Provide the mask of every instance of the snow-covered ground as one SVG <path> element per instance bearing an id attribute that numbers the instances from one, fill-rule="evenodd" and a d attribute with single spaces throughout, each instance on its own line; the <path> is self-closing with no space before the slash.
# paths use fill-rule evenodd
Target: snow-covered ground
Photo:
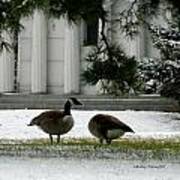
<path id="1" fill-rule="evenodd" d="M 104 113 L 113 115 L 117 117 L 122 121 L 129 125 L 137 133 L 133 134 L 127 134 L 123 137 L 134 138 L 142 137 L 163 138 L 180 137 L 180 114 L 176 113 L 155 112 L 143 111 L 129 111 L 131 110 L 123 111 L 86 111 L 72 110 L 72 114 L 75 120 L 75 125 L 71 131 L 62 137 L 92 137 L 88 130 L 87 126 L 90 118 L 98 113 Z M 25 139 L 44 138 L 49 137 L 43 132 L 35 126 L 29 128 L 27 125 L 31 120 L 31 119 L 45 110 L 0 110 L 0 139 Z"/>
<path id="2" fill-rule="evenodd" d="M 180 160 L 160 160 L 162 161 L 154 160 L 127 160 L 120 158 L 79 158 L 71 157 L 45 158 L 19 157 L 0 156 L 0 180 L 45 180 L 55 180 L 59 179 L 64 180 L 83 180 L 81 179 L 90 180 L 145 180 L 178 180 L 180 176 Z M 98 113 L 104 113 L 114 115 L 133 128 L 137 132 L 134 134 L 128 134 L 124 137 L 133 138 L 146 137 L 159 138 L 176 137 L 176 136 L 180 137 L 180 114 L 176 113 L 151 112 L 139 111 L 85 111 L 73 110 L 72 113 L 75 120 L 75 125 L 72 130 L 63 137 L 92 137 L 87 128 L 88 121 L 92 116 Z M 45 110 L 0 110 L 0 139 L 20 139 L 43 138 L 47 138 L 47 135 L 36 127 L 28 127 L 27 125 L 33 117 L 34 117 Z"/>
<path id="3" fill-rule="evenodd" d="M 0 179 L 3 180 L 54 180 L 60 179 L 63 180 L 117 180 L 178 180 L 180 176 L 180 163 L 176 162 L 158 161 L 151 160 L 145 161 L 128 161 L 117 159 L 111 160 L 113 159 L 78 159 L 56 158 L 39 158 L 17 157 L 0 157 Z"/>

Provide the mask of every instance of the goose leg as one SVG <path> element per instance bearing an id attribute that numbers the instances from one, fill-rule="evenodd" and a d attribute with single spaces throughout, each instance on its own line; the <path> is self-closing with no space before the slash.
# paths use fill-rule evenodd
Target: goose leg
<path id="1" fill-rule="evenodd" d="M 53 143 L 53 137 L 50 133 L 49 135 L 51 146 Z"/>
<path id="2" fill-rule="evenodd" d="M 111 139 L 106 139 L 106 143 L 109 144 L 111 144 Z"/>
<path id="3" fill-rule="evenodd" d="M 100 144 L 103 144 L 103 139 L 101 137 L 99 140 Z"/>
<path id="4" fill-rule="evenodd" d="M 61 142 L 60 141 L 60 135 L 57 135 L 57 143 Z"/>

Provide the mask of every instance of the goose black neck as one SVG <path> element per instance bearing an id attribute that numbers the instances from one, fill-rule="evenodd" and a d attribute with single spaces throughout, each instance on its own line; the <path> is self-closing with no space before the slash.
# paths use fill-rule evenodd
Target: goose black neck
<path id="1" fill-rule="evenodd" d="M 71 115 L 71 102 L 69 100 L 65 103 L 64 108 L 64 114 L 67 115 Z"/>

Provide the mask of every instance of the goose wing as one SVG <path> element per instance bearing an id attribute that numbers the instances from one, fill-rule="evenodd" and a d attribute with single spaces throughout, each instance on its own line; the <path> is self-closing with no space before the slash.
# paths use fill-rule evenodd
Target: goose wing
<path id="1" fill-rule="evenodd" d="M 34 121 L 36 125 L 40 125 L 46 123 L 44 124 L 48 123 L 51 123 L 53 120 L 53 122 L 57 122 L 58 124 L 58 120 L 64 117 L 64 113 L 61 111 L 48 111 L 44 112 L 39 115 L 32 120 L 33 121 Z"/>
<path id="2" fill-rule="evenodd" d="M 39 120 L 39 127 L 45 132 L 51 134 L 60 134 L 64 131 L 63 120 L 64 115 L 63 112 L 53 111 L 48 111 L 50 112 L 45 112 L 40 115 Z"/>
<path id="3" fill-rule="evenodd" d="M 122 122 L 117 118 L 113 116 L 109 115 L 99 114 L 93 117 L 93 121 L 95 121 L 100 128 L 104 130 L 120 129 L 121 129 L 126 132 L 134 132 L 129 126 Z"/>

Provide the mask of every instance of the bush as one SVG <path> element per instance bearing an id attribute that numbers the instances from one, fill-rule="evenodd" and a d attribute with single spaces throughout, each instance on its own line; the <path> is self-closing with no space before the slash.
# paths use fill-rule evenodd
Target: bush
<path id="1" fill-rule="evenodd" d="M 169 97 L 173 98 L 179 101 L 180 104 L 180 75 L 179 75 L 173 80 L 175 81 L 172 81 L 168 82 L 163 85 L 161 90 L 160 92 L 162 96 Z M 179 72 L 180 74 L 180 71 Z"/>
<path id="2" fill-rule="evenodd" d="M 100 83 L 103 91 L 105 93 L 116 95 L 122 95 L 127 94 L 131 92 L 136 93 L 140 90 L 141 86 L 139 75 L 137 70 L 138 64 L 134 57 L 129 57 L 125 55 L 125 54 L 119 46 L 112 45 L 109 47 L 111 51 L 107 51 L 107 49 L 103 49 L 103 47 L 97 47 L 87 56 L 86 60 L 89 64 L 82 74 L 83 80 L 87 83 L 93 85 Z"/>
<path id="3" fill-rule="evenodd" d="M 164 61 L 157 59 L 147 58 L 143 58 L 140 62 L 138 67 L 141 78 L 143 82 L 143 89 L 144 93 L 148 94 L 155 93 L 159 93 L 162 88 L 164 87 L 163 85 L 172 80 L 178 73 L 178 66 L 175 62 L 169 61 Z"/>
<path id="4" fill-rule="evenodd" d="M 179 77 L 180 71 L 180 52 L 179 54 L 180 46 L 180 36 L 179 27 L 177 26 L 171 25 L 169 28 L 165 29 L 166 28 L 156 27 L 152 27 L 151 30 L 153 37 L 153 41 L 155 46 L 160 50 L 161 54 L 161 59 L 163 64 L 168 64 L 168 69 L 170 73 L 166 79 L 166 81 L 164 81 L 160 92 L 162 96 L 168 97 L 172 97 L 180 101 L 180 96 L 179 98 L 180 92 L 180 75 Z"/>

